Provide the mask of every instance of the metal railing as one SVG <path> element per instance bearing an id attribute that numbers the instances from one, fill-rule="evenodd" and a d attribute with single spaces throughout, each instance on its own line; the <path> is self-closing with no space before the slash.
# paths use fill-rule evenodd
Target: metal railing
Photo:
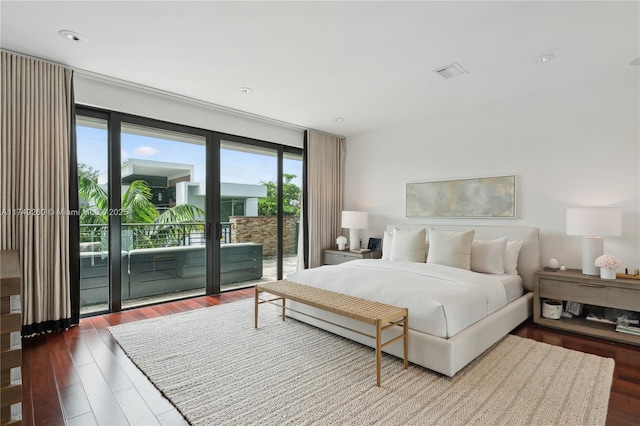
<path id="1" fill-rule="evenodd" d="M 200 246 L 206 243 L 204 222 L 190 222 L 186 223 L 156 224 L 121 224 L 121 250 L 126 251 L 134 249 L 167 247 L 186 246 Z M 94 243 L 92 251 L 108 251 L 108 224 L 80 224 L 80 243 Z M 222 223 L 222 243 L 231 243 L 231 238 L 230 222 Z"/>

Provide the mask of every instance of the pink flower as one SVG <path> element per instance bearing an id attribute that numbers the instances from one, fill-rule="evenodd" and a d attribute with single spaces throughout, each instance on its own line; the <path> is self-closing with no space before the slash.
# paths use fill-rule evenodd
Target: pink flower
<path id="1" fill-rule="evenodd" d="M 622 265 L 620 260 L 614 256 L 610 255 L 602 255 L 598 257 L 594 261 L 595 266 L 603 268 L 610 268 L 617 269 Z"/>

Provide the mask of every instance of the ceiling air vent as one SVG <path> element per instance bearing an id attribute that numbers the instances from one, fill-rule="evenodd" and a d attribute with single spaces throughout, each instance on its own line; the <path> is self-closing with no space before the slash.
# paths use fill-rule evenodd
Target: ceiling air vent
<path id="1" fill-rule="evenodd" d="M 467 73 L 467 71 L 458 64 L 456 63 L 434 70 L 437 73 L 446 79 L 450 79 Z"/>

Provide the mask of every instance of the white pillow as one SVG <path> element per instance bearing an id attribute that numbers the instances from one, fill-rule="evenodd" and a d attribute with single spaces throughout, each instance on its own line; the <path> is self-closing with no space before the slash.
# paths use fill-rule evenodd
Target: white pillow
<path id="1" fill-rule="evenodd" d="M 431 228 L 429 235 L 429 251 L 427 259 L 427 263 L 439 264 L 467 270 L 470 269 L 471 248 L 475 230 L 461 232 L 441 231 Z"/>
<path id="2" fill-rule="evenodd" d="M 507 241 L 506 238 L 502 238 L 490 241 L 480 240 L 475 240 L 472 242 L 471 253 L 471 270 L 477 272 L 495 274 L 501 275 L 504 274 L 504 254 Z"/>
<path id="3" fill-rule="evenodd" d="M 386 231 L 385 231 L 383 236 L 382 247 L 382 255 L 381 259 L 385 260 L 389 260 L 390 259 L 391 251 L 392 247 L 393 235 Z"/>
<path id="4" fill-rule="evenodd" d="M 505 249 L 504 260 L 504 270 L 505 274 L 517 275 L 517 263 L 520 250 L 522 246 L 522 240 L 516 240 L 507 242 Z"/>
<path id="5" fill-rule="evenodd" d="M 425 263 L 425 246 L 426 230 L 422 229 L 418 231 L 412 230 L 400 230 L 395 227 L 393 231 L 392 246 L 390 257 L 390 261 L 404 261 Z"/>

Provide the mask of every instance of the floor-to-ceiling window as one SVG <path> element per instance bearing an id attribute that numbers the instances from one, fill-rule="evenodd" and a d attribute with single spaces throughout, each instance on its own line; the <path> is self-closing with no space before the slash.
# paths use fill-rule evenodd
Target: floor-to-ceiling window
<path id="1" fill-rule="evenodd" d="M 108 119 L 99 117 L 83 115 L 77 117 L 76 123 L 77 145 L 77 160 L 80 224 L 80 301 L 81 313 L 88 313 L 105 310 L 109 301 L 109 240 L 107 215 L 108 211 L 108 161 L 109 155 L 108 132 Z"/>
<path id="2" fill-rule="evenodd" d="M 206 209 L 207 151 L 212 143 L 211 132 L 107 111 L 78 107 L 76 124 L 80 212 L 80 314 L 110 311 L 205 293 L 212 286 L 207 276 L 207 260 L 206 221 L 212 219 Z"/>
<path id="3" fill-rule="evenodd" d="M 78 107 L 77 130 L 79 190 L 81 209 L 80 231 L 81 273 L 80 294 L 82 314 L 110 311 L 166 300 L 215 293 L 261 281 L 278 280 L 296 268 L 300 196 L 302 185 L 302 150 L 271 143 L 233 136 L 114 112 Z"/>
<path id="4" fill-rule="evenodd" d="M 124 122 L 121 127 L 120 171 L 121 204 L 120 208 L 122 268 L 128 270 L 121 283 L 123 307 L 130 307 L 162 300 L 204 294 L 206 289 L 206 242 L 205 238 L 206 200 L 206 137 Z"/>
<path id="5" fill-rule="evenodd" d="M 301 150 L 292 150 L 288 151 L 285 149 L 283 161 L 282 186 L 283 197 L 282 198 L 283 222 L 283 278 L 297 269 L 298 251 L 301 241 L 302 230 L 300 225 L 302 201 L 302 196 L 303 158 Z"/>
<path id="6" fill-rule="evenodd" d="M 220 138 L 220 202 L 224 212 L 221 216 L 222 234 L 220 241 L 220 284 L 222 290 L 251 285 L 260 282 L 281 279 L 296 269 L 302 183 L 302 155 L 299 150 L 238 138 Z"/>
<path id="7" fill-rule="evenodd" d="M 244 207 L 241 215 L 236 212 L 228 217 L 228 222 L 222 222 L 225 238 L 220 240 L 220 284 L 222 290 L 240 286 L 246 286 L 256 281 L 277 279 L 278 229 L 277 194 L 272 190 L 277 187 L 278 163 L 278 150 L 267 146 L 258 146 L 245 143 L 222 140 L 220 144 L 220 200 L 229 199 L 242 200 Z"/>

